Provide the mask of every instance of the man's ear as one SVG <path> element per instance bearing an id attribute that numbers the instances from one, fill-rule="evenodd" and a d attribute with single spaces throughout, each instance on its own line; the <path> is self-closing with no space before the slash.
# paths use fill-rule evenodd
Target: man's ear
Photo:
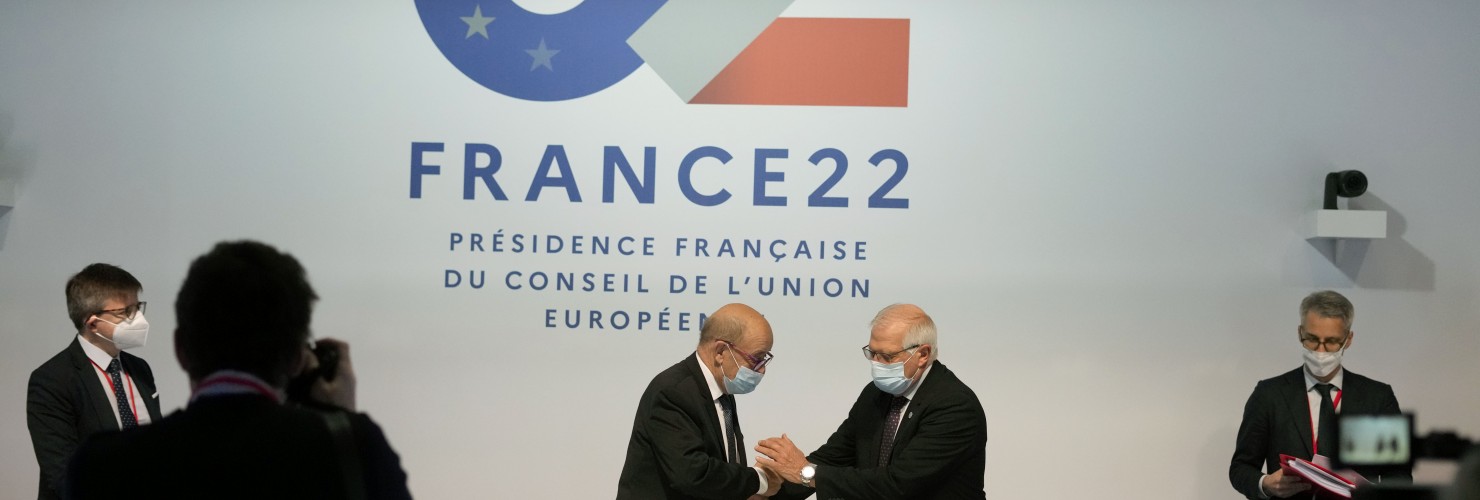
<path id="1" fill-rule="evenodd" d="M 919 362 L 918 367 L 922 368 L 930 362 L 934 360 L 934 349 L 933 345 L 925 344 L 920 349 L 921 354 L 917 358 Z"/>
<path id="2" fill-rule="evenodd" d="M 716 341 L 716 347 L 714 351 L 714 358 L 715 366 L 722 366 L 724 358 L 726 357 L 729 345 L 723 342 Z"/>

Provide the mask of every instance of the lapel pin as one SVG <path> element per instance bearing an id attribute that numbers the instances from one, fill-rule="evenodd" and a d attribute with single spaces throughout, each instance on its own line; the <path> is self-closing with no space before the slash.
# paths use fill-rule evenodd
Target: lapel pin
<path id="1" fill-rule="evenodd" d="M 908 412 L 906 419 L 914 417 L 913 416 L 913 412 L 911 411 L 912 412 Z"/>

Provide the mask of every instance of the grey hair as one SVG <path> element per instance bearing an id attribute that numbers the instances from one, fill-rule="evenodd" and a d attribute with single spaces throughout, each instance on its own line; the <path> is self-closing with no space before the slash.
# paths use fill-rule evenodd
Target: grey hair
<path id="1" fill-rule="evenodd" d="M 916 305 L 896 303 L 886 307 L 877 314 L 870 323 L 870 329 L 876 328 L 881 325 L 904 324 L 908 326 L 903 346 L 920 345 L 929 344 L 932 348 L 934 358 L 938 358 L 940 350 L 937 341 L 937 331 L 932 318 Z"/>
<path id="2" fill-rule="evenodd" d="M 1304 326 L 1305 319 L 1312 311 L 1321 317 L 1338 319 L 1342 320 L 1344 330 L 1349 331 L 1354 317 L 1354 306 L 1346 297 L 1334 291 L 1326 290 L 1312 293 L 1302 300 L 1300 306 L 1301 325 Z"/>

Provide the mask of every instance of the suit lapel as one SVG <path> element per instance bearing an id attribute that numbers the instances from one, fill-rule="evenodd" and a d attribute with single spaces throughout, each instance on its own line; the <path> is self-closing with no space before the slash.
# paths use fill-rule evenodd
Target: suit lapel
<path id="1" fill-rule="evenodd" d="M 1308 399 L 1304 385 L 1303 368 L 1299 368 L 1284 379 L 1280 399 L 1285 403 L 1287 413 L 1295 427 L 1305 453 L 1304 457 L 1312 456 L 1314 452 L 1312 448 L 1313 433 Z"/>
<path id="2" fill-rule="evenodd" d="M 947 384 L 955 377 L 943 364 L 937 361 L 911 400 L 905 410 L 896 433 L 894 450 L 898 451 L 904 448 L 917 430 L 919 420 L 912 417 L 917 414 L 922 414 L 936 399 L 934 394 L 943 384 Z"/>
<path id="3" fill-rule="evenodd" d="M 860 454 L 860 464 L 864 467 L 869 467 L 878 463 L 882 437 L 889 409 L 890 395 L 879 390 L 872 403 L 872 410 L 867 415 L 871 420 L 868 425 L 860 426 L 860 429 L 873 429 L 873 432 L 860 433 L 858 453 Z"/>
<path id="4" fill-rule="evenodd" d="M 1368 414 L 1377 413 L 1377 408 L 1369 408 L 1367 404 L 1371 402 L 1366 396 L 1371 394 L 1363 389 L 1363 378 L 1348 371 L 1343 375 L 1344 381 L 1341 390 L 1341 404 L 1337 409 L 1338 413 Z"/>
<path id="5" fill-rule="evenodd" d="M 84 396 L 84 406 L 78 414 L 94 420 L 91 428 L 100 430 L 107 429 L 118 430 L 120 427 L 111 407 L 114 400 L 114 396 L 104 391 L 97 371 L 80 346 L 80 339 L 74 338 L 73 344 L 69 347 L 77 382 L 81 387 L 77 388 Z"/>
<path id="6" fill-rule="evenodd" d="M 716 456 L 728 458 L 722 434 L 720 420 L 715 408 L 715 403 L 710 392 L 705 376 L 704 370 L 701 366 L 696 353 L 687 357 L 686 364 L 700 401 L 704 403 L 700 405 L 699 411 L 707 425 L 705 431 L 705 443 L 712 448 L 712 453 Z"/>
<path id="7" fill-rule="evenodd" d="M 122 352 L 119 358 L 133 381 L 139 400 L 143 402 L 151 421 L 157 422 L 161 417 L 157 396 L 157 390 L 153 383 L 151 371 L 143 369 L 144 361 L 140 358 Z"/>

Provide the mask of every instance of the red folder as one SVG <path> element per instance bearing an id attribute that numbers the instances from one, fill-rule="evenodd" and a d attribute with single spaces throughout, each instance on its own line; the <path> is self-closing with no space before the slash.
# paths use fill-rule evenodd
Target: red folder
<path id="1" fill-rule="evenodd" d="M 1356 488 L 1357 484 L 1326 468 L 1306 460 L 1297 457 L 1281 454 L 1280 459 L 1281 468 L 1286 475 L 1295 475 L 1310 483 L 1317 492 L 1325 492 L 1327 497 L 1342 498 L 1352 498 L 1352 490 Z"/>

